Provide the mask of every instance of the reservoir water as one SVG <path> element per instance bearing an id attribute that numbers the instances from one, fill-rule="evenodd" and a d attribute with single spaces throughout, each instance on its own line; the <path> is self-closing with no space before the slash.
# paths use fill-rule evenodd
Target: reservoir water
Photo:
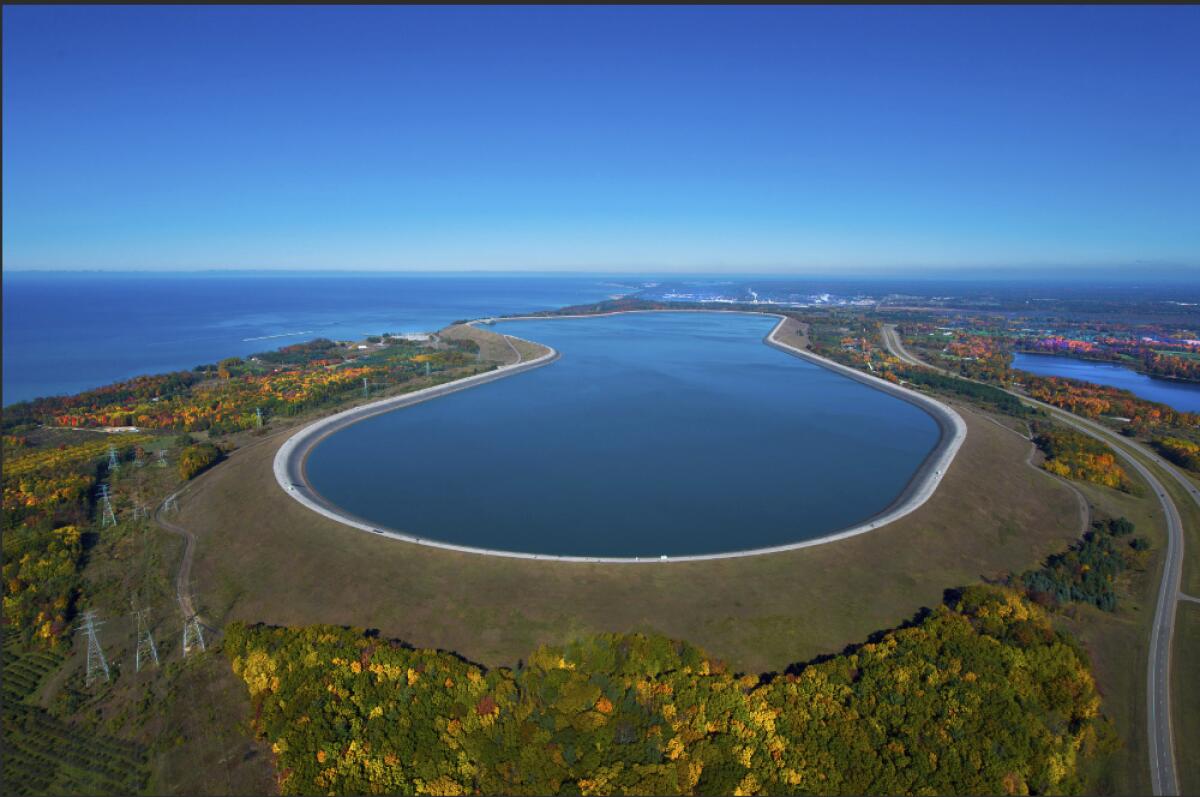
<path id="1" fill-rule="evenodd" d="M 1055 376 L 1075 379 L 1127 390 L 1144 399 L 1165 404 L 1179 411 L 1200 412 L 1200 385 L 1170 380 L 1155 379 L 1119 365 L 1087 361 L 1055 355 L 1014 353 L 1013 368 L 1044 376 Z"/>
<path id="2" fill-rule="evenodd" d="M 896 499 L 940 438 L 937 423 L 918 407 L 761 343 L 776 319 L 709 313 L 657 313 L 574 319 L 506 322 L 493 329 L 556 347 L 563 356 L 548 366 L 369 419 L 334 433 L 311 452 L 305 469 L 310 483 L 326 498 L 359 518 L 419 537 L 475 547 L 556 555 L 651 557 L 749 550 L 817 538 L 877 515 Z"/>

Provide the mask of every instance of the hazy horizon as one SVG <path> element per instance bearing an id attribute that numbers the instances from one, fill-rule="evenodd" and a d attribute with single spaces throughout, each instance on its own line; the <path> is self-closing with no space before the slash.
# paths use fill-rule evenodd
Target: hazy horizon
<path id="1" fill-rule="evenodd" d="M 102 275 L 111 277 L 152 275 L 157 276 L 273 276 L 335 275 L 356 276 L 482 276 L 495 277 L 548 276 L 637 279 L 768 280 L 840 280 L 984 282 L 1052 281 L 1189 282 L 1200 283 L 1200 266 L 1182 265 L 1131 265 L 1127 266 L 1006 267 L 996 270 L 947 267 L 908 267 L 901 269 L 881 269 L 745 271 L 636 269 L 530 269 L 508 268 L 486 269 L 413 269 L 309 268 L 240 268 L 144 269 L 113 268 L 3 269 L 7 275 Z"/>

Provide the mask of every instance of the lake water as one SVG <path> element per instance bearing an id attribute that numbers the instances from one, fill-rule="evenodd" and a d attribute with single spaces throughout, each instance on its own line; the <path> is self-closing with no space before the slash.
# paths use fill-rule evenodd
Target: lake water
<path id="1" fill-rule="evenodd" d="M 421 537 L 470 546 L 543 554 L 623 557 L 696 554 L 753 549 L 811 539 L 854 524 L 886 509 L 899 494 L 940 438 L 935 420 L 914 406 L 761 343 L 776 320 L 750 316 L 663 313 L 545 321 L 505 322 L 494 329 L 556 347 L 563 357 L 548 366 L 360 422 L 329 437 L 311 452 L 306 469 L 311 484 L 327 499 L 371 522 Z"/>
<path id="2" fill-rule="evenodd" d="M 439 275 L 218 274 L 46 274 L 13 272 L 3 274 L 3 404 L 41 396 L 77 392 L 141 374 L 187 369 L 231 356 L 243 356 L 318 337 L 357 339 L 373 334 L 436 330 L 458 319 L 556 308 L 629 292 L 637 284 L 599 277 Z"/>
<path id="3" fill-rule="evenodd" d="M 1127 390 L 1142 398 L 1169 405 L 1177 410 L 1189 412 L 1200 412 L 1200 385 L 1169 380 L 1155 379 L 1119 365 L 1085 361 L 1067 357 L 1051 355 L 1015 353 L 1012 367 L 1039 375 L 1065 377 Z"/>

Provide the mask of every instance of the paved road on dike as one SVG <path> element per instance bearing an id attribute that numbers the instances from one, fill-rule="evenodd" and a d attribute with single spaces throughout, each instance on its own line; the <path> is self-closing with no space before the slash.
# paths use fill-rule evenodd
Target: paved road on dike
<path id="1" fill-rule="evenodd" d="M 1144 446 L 1124 438 L 1100 424 L 1015 392 L 1006 390 L 1010 395 L 1047 411 L 1054 417 L 1088 435 L 1112 446 L 1119 456 L 1138 471 L 1158 497 L 1168 524 L 1168 545 L 1151 634 L 1151 648 L 1147 672 L 1149 749 L 1153 791 L 1155 795 L 1176 795 L 1179 790 L 1174 754 L 1174 741 L 1171 721 L 1170 684 L 1171 650 L 1178 601 L 1182 595 L 1180 591 L 1184 542 L 1181 517 L 1175 504 L 1160 481 L 1129 451 L 1135 451 L 1153 462 L 1174 478 L 1200 507 L 1200 489 L 1165 460 Z M 883 325 L 883 339 L 889 351 L 904 362 L 954 376 L 958 376 L 919 360 L 904 348 L 894 325 Z"/>

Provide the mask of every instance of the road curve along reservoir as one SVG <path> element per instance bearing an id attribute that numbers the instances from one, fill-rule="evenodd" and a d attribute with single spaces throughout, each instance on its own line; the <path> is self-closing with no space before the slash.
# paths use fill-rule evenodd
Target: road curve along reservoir
<path id="1" fill-rule="evenodd" d="M 601 562 L 667 562 L 759 554 L 828 542 L 877 529 L 917 508 L 932 495 L 966 435 L 965 425 L 953 410 L 923 395 L 797 350 L 791 324 L 768 314 L 713 312 L 655 312 L 506 321 L 495 329 L 553 347 L 546 356 L 454 383 L 357 408 L 317 421 L 290 437 L 277 452 L 274 471 L 282 489 L 313 510 L 362 531 L 403 541 L 491 555 Z"/>

